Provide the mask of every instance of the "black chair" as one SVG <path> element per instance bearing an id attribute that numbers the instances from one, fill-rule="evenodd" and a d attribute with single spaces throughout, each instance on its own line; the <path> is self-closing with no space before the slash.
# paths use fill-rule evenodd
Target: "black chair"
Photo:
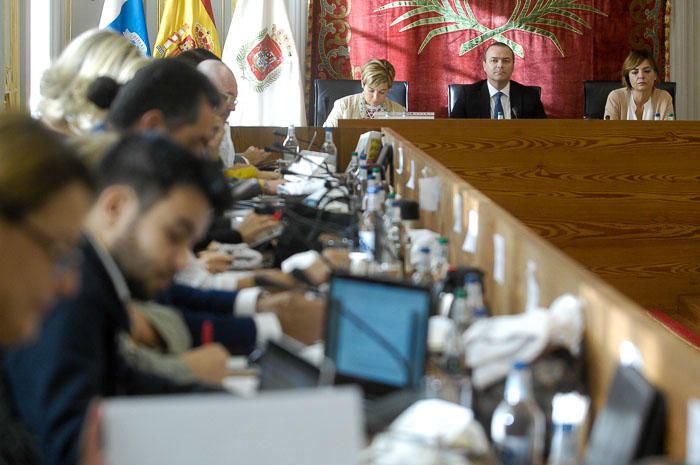
<path id="1" fill-rule="evenodd" d="M 326 120 L 336 100 L 346 96 L 362 92 L 362 85 L 360 80 L 337 80 L 315 79 L 314 84 L 314 126 L 321 127 Z M 408 82 L 404 81 L 394 81 L 392 86 L 388 94 L 389 99 L 402 105 L 408 110 Z"/>
<path id="2" fill-rule="evenodd" d="M 465 118 L 465 108 L 467 103 L 465 100 L 465 88 L 473 84 L 448 84 L 448 118 Z M 537 86 L 528 86 L 536 89 L 539 95 L 541 96 L 541 87 Z"/>
<path id="3" fill-rule="evenodd" d="M 586 80 L 584 83 L 584 118 L 595 119 L 603 119 L 605 107 L 608 95 L 613 91 L 622 87 L 621 81 L 617 80 Z M 660 89 L 665 90 L 671 94 L 675 109 L 676 82 L 659 82 L 655 85 Z"/>

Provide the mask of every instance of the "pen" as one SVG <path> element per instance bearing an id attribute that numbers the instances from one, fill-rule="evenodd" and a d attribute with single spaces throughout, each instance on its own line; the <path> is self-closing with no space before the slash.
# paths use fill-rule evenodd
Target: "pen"
<path id="1" fill-rule="evenodd" d="M 201 327 L 201 344 L 204 345 L 209 344 L 214 342 L 213 331 L 213 323 L 209 320 L 203 320 Z"/>

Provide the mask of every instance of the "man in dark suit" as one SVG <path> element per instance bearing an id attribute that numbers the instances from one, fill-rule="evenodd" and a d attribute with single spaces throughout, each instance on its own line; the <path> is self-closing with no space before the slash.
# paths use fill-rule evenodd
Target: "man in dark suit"
<path id="1" fill-rule="evenodd" d="M 91 400 L 96 397 L 201 391 L 212 390 L 199 384 L 181 384 L 132 368 L 122 357 L 118 349 L 117 336 L 131 328 L 127 307 L 132 297 L 146 299 L 170 284 L 176 271 L 184 266 L 193 242 L 204 233 L 214 210 L 225 209 L 230 199 L 225 180 L 216 166 L 195 156 L 171 140 L 152 134 L 127 136 L 106 154 L 97 171 L 97 196 L 85 223 L 85 238 L 80 248 L 83 256 L 81 285 L 78 295 L 61 299 L 54 310 L 45 320 L 41 338 L 34 344 L 7 355 L 6 373 L 15 402 L 23 419 L 40 441 L 44 464 L 71 465 L 77 462 L 81 426 Z"/>
<path id="2" fill-rule="evenodd" d="M 484 118 L 501 119 L 543 118 L 547 117 L 540 99 L 539 89 L 523 85 L 511 80 L 514 67 L 514 52 L 506 45 L 499 42 L 493 42 L 484 52 L 483 68 L 487 75 L 487 79 L 464 87 L 464 105 L 454 109 L 451 116 L 459 118 Z"/>

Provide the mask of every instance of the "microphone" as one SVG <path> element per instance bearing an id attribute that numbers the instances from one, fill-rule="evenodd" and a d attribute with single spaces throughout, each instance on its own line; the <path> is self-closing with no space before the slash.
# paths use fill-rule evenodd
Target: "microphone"
<path id="1" fill-rule="evenodd" d="M 512 107 L 511 109 L 512 119 L 517 119 L 519 118 L 518 111 L 517 107 Z"/>
<path id="2" fill-rule="evenodd" d="M 308 143 L 307 150 L 310 150 L 313 145 L 314 141 L 315 141 L 317 136 L 317 132 L 315 131 L 314 130 L 313 136 L 310 142 Z"/>

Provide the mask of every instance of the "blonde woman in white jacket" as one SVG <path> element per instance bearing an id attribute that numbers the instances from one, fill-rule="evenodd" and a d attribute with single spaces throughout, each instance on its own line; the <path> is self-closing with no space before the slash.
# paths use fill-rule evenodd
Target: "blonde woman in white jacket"
<path id="1" fill-rule="evenodd" d="M 386 98 L 394 80 L 395 72 L 393 65 L 386 60 L 372 59 L 362 67 L 362 82 L 363 92 L 336 100 L 330 113 L 323 127 L 337 127 L 339 119 L 372 119 L 377 112 L 403 112 L 407 110 L 401 105 Z"/>

